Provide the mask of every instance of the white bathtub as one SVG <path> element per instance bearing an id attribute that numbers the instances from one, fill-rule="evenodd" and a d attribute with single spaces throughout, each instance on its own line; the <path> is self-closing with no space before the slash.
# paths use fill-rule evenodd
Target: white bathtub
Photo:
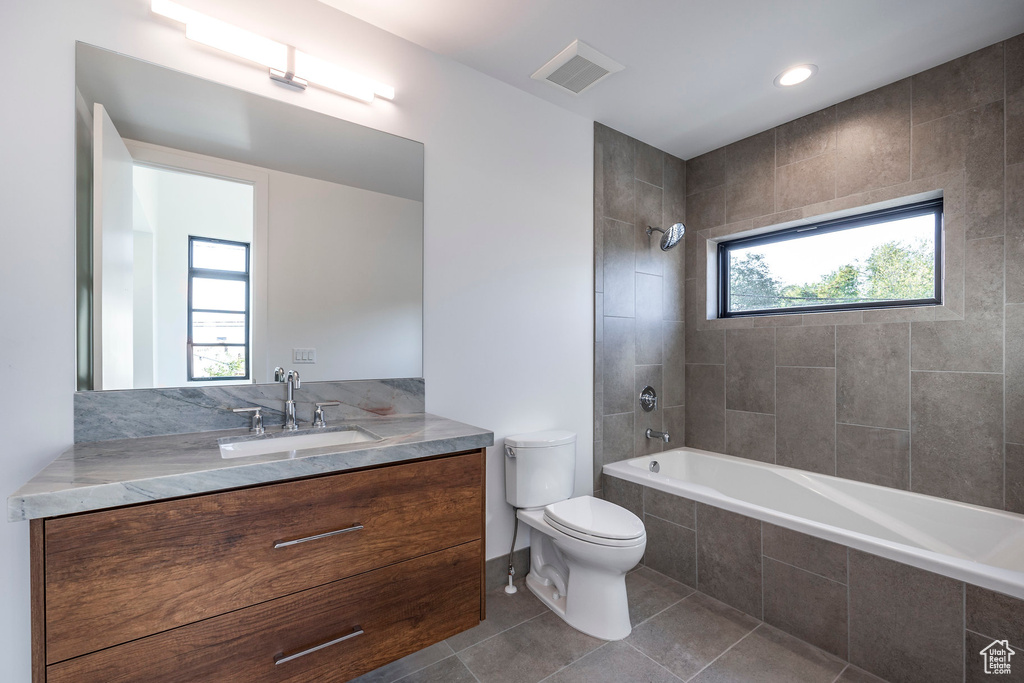
<path id="1" fill-rule="evenodd" d="M 1007 512 L 700 450 L 683 448 L 603 466 L 605 474 L 721 508 L 933 572 L 1024 599 L 1024 516 Z M 661 466 L 658 474 L 649 470 L 653 460 Z"/>

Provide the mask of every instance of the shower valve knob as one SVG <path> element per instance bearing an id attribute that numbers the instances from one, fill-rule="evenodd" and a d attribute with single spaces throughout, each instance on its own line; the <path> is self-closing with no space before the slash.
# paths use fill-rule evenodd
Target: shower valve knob
<path id="1" fill-rule="evenodd" d="M 657 409 L 657 396 L 653 387 L 648 385 L 642 391 L 639 397 L 639 403 L 644 412 L 650 412 Z"/>

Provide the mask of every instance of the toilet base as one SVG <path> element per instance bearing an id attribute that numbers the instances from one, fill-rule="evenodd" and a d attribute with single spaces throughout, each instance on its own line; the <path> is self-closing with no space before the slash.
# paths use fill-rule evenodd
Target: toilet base
<path id="1" fill-rule="evenodd" d="M 569 606 L 570 596 L 561 595 L 553 584 L 530 573 L 525 581 L 527 587 L 537 598 L 568 624 L 577 630 L 594 637 L 611 641 L 623 639 L 631 633 L 631 625 L 629 620 L 624 577 L 621 577 L 621 589 L 609 591 L 606 575 L 601 578 L 604 600 L 597 603 L 593 601 L 583 602 Z M 572 578 L 583 579 L 580 575 L 587 572 L 577 571 Z M 570 582 L 570 593 L 573 586 Z"/>
<path id="2" fill-rule="evenodd" d="M 588 635 L 605 640 L 620 640 L 630 635 L 631 629 L 625 580 L 626 573 L 641 560 L 646 546 L 646 535 L 641 536 L 632 546 L 605 546 L 573 537 L 558 531 L 544 520 L 542 510 L 519 510 L 516 515 L 531 528 L 531 567 L 525 583 L 535 596 L 572 627 Z"/>
<path id="3" fill-rule="evenodd" d="M 563 571 L 556 570 L 549 562 L 554 561 L 561 566 L 563 558 L 548 537 L 535 539 L 532 551 L 534 563 L 525 580 L 527 588 L 545 605 L 572 627 L 588 635 L 605 640 L 621 640 L 630 634 L 631 628 L 624 574 L 609 573 L 606 569 L 600 569 L 573 562 Z"/>
<path id="4" fill-rule="evenodd" d="M 566 617 L 566 596 L 559 594 L 554 585 L 537 578 L 533 573 L 529 573 L 526 578 L 525 583 L 529 590 L 543 603 L 564 620 Z"/>

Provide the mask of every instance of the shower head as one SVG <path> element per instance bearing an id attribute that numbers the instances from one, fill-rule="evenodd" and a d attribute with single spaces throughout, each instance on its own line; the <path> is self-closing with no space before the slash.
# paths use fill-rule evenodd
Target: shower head
<path id="1" fill-rule="evenodd" d="M 662 232 L 663 236 L 660 243 L 660 250 L 667 251 L 677 245 L 683 239 L 685 232 L 685 227 L 683 223 L 676 223 L 670 227 L 667 231 L 649 225 L 646 232 L 649 237 L 655 231 Z"/>

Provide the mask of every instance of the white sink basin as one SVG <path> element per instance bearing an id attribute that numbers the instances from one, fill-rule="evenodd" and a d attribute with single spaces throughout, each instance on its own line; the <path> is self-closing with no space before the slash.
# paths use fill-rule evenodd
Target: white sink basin
<path id="1" fill-rule="evenodd" d="M 324 430 L 309 431 L 292 434 L 270 434 L 257 438 L 225 439 L 218 442 L 222 458 L 234 458 L 281 453 L 290 453 L 292 457 L 299 451 L 351 445 L 355 444 L 379 441 L 383 438 L 358 427 L 344 427 Z"/>

